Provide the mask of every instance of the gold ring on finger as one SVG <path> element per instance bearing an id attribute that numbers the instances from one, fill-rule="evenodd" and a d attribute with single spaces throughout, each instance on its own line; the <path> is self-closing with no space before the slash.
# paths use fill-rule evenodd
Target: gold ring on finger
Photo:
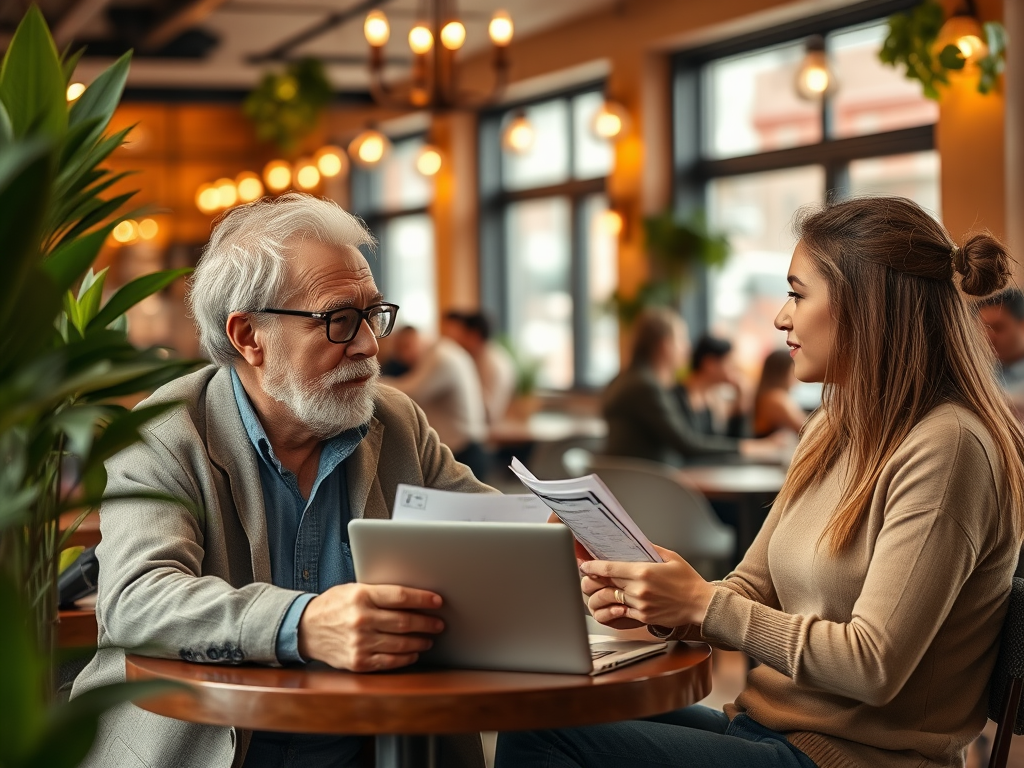
<path id="1" fill-rule="evenodd" d="M 615 600 L 619 603 L 624 605 L 626 604 L 625 595 L 624 591 L 621 589 L 615 589 L 614 594 Z"/>

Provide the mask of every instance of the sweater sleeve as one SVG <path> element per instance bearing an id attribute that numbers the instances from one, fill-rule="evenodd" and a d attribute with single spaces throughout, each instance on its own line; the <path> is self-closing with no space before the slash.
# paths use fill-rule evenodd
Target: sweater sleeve
<path id="1" fill-rule="evenodd" d="M 1000 508 L 992 469 L 984 450 L 975 436 L 963 432 L 946 439 L 917 440 L 910 450 L 900 450 L 889 465 L 894 468 L 882 478 L 875 495 L 884 505 L 884 519 L 876 538 L 863 587 L 847 620 L 830 620 L 819 616 L 787 614 L 777 605 L 767 605 L 736 584 L 723 584 L 716 590 L 701 628 L 704 637 L 745 651 L 801 685 L 852 698 L 872 706 L 884 706 L 899 693 L 947 617 L 958 594 L 980 559 L 978 542 Z"/>

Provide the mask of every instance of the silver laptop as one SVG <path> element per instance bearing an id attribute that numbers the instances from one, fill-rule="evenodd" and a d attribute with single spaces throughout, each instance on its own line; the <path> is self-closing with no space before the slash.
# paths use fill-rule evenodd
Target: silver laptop
<path id="1" fill-rule="evenodd" d="M 445 602 L 435 613 L 445 621 L 445 630 L 435 638 L 433 647 L 421 656 L 423 662 L 452 667 L 516 671 L 597 674 L 666 650 L 666 643 L 616 640 L 605 636 L 588 637 L 571 532 L 561 524 L 387 520 L 351 520 L 348 528 L 357 581 L 369 584 L 393 584 L 435 591 Z"/>

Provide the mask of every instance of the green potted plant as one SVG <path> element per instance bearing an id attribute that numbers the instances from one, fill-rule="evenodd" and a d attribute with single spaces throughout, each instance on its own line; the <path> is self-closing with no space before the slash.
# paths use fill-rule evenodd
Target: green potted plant
<path id="1" fill-rule="evenodd" d="M 75 765 L 88 749 L 100 710 L 146 688 L 115 687 L 48 711 L 57 617 L 56 581 L 63 544 L 75 526 L 103 500 L 107 477 L 102 462 L 139 438 L 139 427 L 166 407 L 127 410 L 115 399 L 154 388 L 195 367 L 197 361 L 175 360 L 164 348 L 138 349 L 128 341 L 125 311 L 182 276 L 187 270 L 164 271 L 134 279 L 104 299 L 106 270 L 94 273 L 92 266 L 113 227 L 136 212 L 120 213 L 134 193 L 104 196 L 123 176 L 100 167 L 130 131 L 104 133 L 124 88 L 129 66 L 128 54 L 104 71 L 71 106 L 65 90 L 80 53 L 59 55 L 40 11 L 32 6 L 17 29 L 0 66 L 0 246 L 6 278 L 0 284 L 0 611 L 7 619 L 3 633 L 5 668 L 0 699 L 8 710 L 0 714 L 0 765 Z M 78 521 L 62 534 L 58 518 L 65 512 L 79 512 Z"/>

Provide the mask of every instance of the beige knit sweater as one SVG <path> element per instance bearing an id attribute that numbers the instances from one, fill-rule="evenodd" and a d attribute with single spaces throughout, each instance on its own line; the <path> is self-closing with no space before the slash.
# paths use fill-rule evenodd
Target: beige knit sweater
<path id="1" fill-rule="evenodd" d="M 820 483 L 784 509 L 774 509 L 741 564 L 718 586 L 699 632 L 704 640 L 742 650 L 763 663 L 749 674 L 745 690 L 726 710 L 730 717 L 742 711 L 765 726 L 782 733 L 823 768 L 854 766 L 905 768 L 921 766 L 964 766 L 964 748 L 985 726 L 986 693 L 1018 551 L 1000 455 L 980 420 L 963 408 L 943 404 L 919 423 L 884 469 L 856 541 L 836 558 L 818 541 L 840 499 L 846 466 L 836 466 Z"/>

